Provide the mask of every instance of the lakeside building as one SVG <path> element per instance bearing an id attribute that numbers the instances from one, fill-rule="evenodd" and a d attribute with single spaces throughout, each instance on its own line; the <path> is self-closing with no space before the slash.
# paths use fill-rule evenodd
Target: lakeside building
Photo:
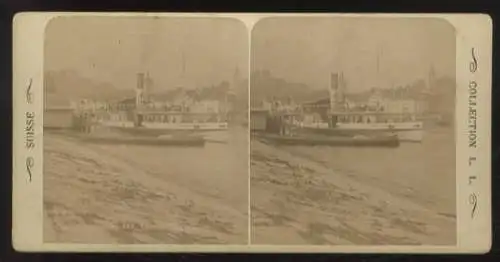
<path id="1" fill-rule="evenodd" d="M 139 73 L 136 90 L 136 96 L 114 101 L 109 101 L 105 103 L 87 100 L 81 103 L 80 109 L 89 110 L 93 112 L 98 122 L 112 123 L 114 125 L 125 126 L 129 126 L 133 123 L 166 123 L 170 124 L 181 123 L 195 123 L 218 122 L 225 121 L 226 113 L 223 101 L 212 99 L 196 99 L 196 90 L 186 90 L 179 88 L 169 95 L 161 94 L 149 94 L 147 83 L 153 81 L 147 81 L 141 78 L 147 78 L 148 74 Z"/>
<path id="2" fill-rule="evenodd" d="M 46 128 L 52 129 L 73 128 L 74 118 L 74 108 L 69 100 L 52 94 L 46 94 L 45 97 L 44 106 L 43 127 Z"/>

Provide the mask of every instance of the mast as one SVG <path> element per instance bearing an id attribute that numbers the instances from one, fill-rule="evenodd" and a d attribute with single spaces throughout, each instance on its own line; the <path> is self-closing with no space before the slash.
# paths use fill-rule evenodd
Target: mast
<path id="1" fill-rule="evenodd" d="M 330 114 L 331 114 L 335 113 L 337 106 L 338 99 L 339 83 L 340 77 L 339 75 L 341 62 L 340 50 L 340 46 L 341 45 L 337 44 L 333 60 L 333 64 L 337 64 L 334 68 L 336 68 L 336 73 L 330 72 L 329 87 L 329 92 L 330 110 Z"/>
<path id="2" fill-rule="evenodd" d="M 339 74 L 337 73 L 330 73 L 330 83 L 329 87 L 330 103 L 330 113 L 333 113 L 335 110 L 337 106 L 337 95 L 339 83 Z"/>
<path id="3" fill-rule="evenodd" d="M 232 94 L 237 91 L 236 90 L 238 84 L 240 80 L 240 73 L 239 68 L 236 64 L 231 84 L 230 84 L 228 89 L 225 94 L 225 103 L 224 108 L 225 106 L 225 110 L 226 118 L 229 112 L 229 108 L 228 95 Z"/>
<path id="4" fill-rule="evenodd" d="M 182 58 L 181 56 L 182 62 L 182 68 L 181 77 L 183 78 L 185 77 L 186 65 L 185 53 L 183 49 L 182 54 Z"/>
<path id="5" fill-rule="evenodd" d="M 382 53 L 382 46 L 378 46 L 377 48 L 376 61 L 376 89 L 375 91 L 376 95 L 379 99 L 377 102 L 377 111 L 380 110 L 381 105 L 380 104 L 381 95 L 381 91 L 379 91 L 382 87 L 382 83 L 380 75 L 380 61 Z"/>
<path id="6" fill-rule="evenodd" d="M 376 55 L 376 87 L 379 88 L 380 88 L 380 61 L 381 47 L 379 46 L 376 51 L 377 52 Z"/>
<path id="7" fill-rule="evenodd" d="M 180 82 L 180 86 L 183 88 L 186 88 L 185 78 L 186 66 L 186 61 L 185 52 L 183 48 L 181 51 L 181 65 L 179 77 Z"/>
<path id="8" fill-rule="evenodd" d="M 187 97 L 185 76 L 186 64 L 185 57 L 185 53 L 184 49 L 182 49 L 180 50 L 181 60 L 181 65 L 180 72 L 178 77 L 179 81 L 179 85 L 181 88 L 181 92 L 183 95 L 182 99 L 181 97 L 182 105 L 181 112 L 185 112 L 186 108 L 186 101 Z M 185 46 L 183 43 L 182 46 Z"/>
<path id="9" fill-rule="evenodd" d="M 153 48 L 155 34 L 156 28 L 154 28 L 156 20 L 152 20 L 150 27 L 153 31 L 147 31 L 143 33 L 140 33 L 142 41 L 142 45 L 140 58 L 141 66 L 142 68 L 138 70 L 137 77 L 136 106 L 138 108 L 144 105 L 144 104 L 148 98 L 148 93 L 152 87 L 153 84 L 150 75 L 150 53 Z"/>
<path id="10" fill-rule="evenodd" d="M 137 73 L 137 77 L 136 96 L 136 109 L 139 109 L 142 105 L 143 100 L 144 84 L 144 73 Z"/>
<path id="11" fill-rule="evenodd" d="M 432 85 L 433 87 L 436 78 L 436 74 L 435 71 L 434 66 L 432 63 L 429 70 L 428 79 L 428 81 L 426 91 L 429 92 L 432 90 Z"/>
<path id="12" fill-rule="evenodd" d="M 187 66 L 185 49 L 186 43 L 185 44 L 187 36 L 186 33 L 183 36 L 179 46 L 180 62 L 180 71 L 178 77 L 179 83 L 180 81 L 179 86 L 183 88 L 186 88 L 186 72 Z"/>
<path id="13" fill-rule="evenodd" d="M 342 106 L 342 110 L 345 110 L 346 108 L 346 101 L 345 97 L 346 87 L 346 83 L 344 75 L 344 72 L 341 72 L 340 76 L 339 85 L 340 88 L 339 93 L 339 102 L 340 102 Z"/>
<path id="14" fill-rule="evenodd" d="M 332 106 L 332 110 L 344 110 L 346 107 L 345 94 L 346 88 L 346 84 L 344 76 L 344 73 L 342 69 L 343 67 L 342 50 L 343 48 L 342 43 L 338 43 L 336 47 L 336 55 L 337 71 L 336 80 L 333 82 L 337 85 L 335 85 L 335 91 L 334 89 L 335 94 L 333 96 L 335 100 L 334 102 L 335 104 L 333 108 Z M 343 34 L 345 34 L 344 31 Z"/>

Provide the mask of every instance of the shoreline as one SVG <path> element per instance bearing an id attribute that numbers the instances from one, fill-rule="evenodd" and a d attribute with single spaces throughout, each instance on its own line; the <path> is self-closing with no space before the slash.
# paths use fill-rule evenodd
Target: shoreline
<path id="1" fill-rule="evenodd" d="M 456 240 L 456 224 L 455 213 L 450 211 L 441 211 L 432 205 L 425 205 L 426 200 L 402 195 L 391 189 L 394 185 L 382 186 L 364 178 L 363 174 L 354 175 L 322 164 L 312 155 L 305 159 L 308 151 L 299 146 L 294 150 L 284 148 L 275 148 L 252 140 L 252 217 L 255 228 L 253 229 L 254 237 L 253 243 L 264 244 L 361 244 L 372 245 L 389 244 L 393 245 L 408 244 L 433 244 L 437 245 L 454 244 Z"/>
<path id="2" fill-rule="evenodd" d="M 68 139 L 61 138 L 56 136 L 44 136 L 44 210 L 52 223 L 44 223 L 44 238 L 57 240 L 58 242 L 85 243 L 179 243 L 201 244 L 206 243 L 247 244 L 247 231 L 246 200 L 231 197 L 235 192 L 226 193 L 222 188 L 231 188 L 222 177 L 211 184 L 221 186 L 207 188 L 201 187 L 205 182 L 202 176 L 185 177 L 184 173 L 176 174 L 169 171 L 168 166 L 158 161 L 156 166 L 147 165 L 147 161 L 155 161 L 154 157 L 145 158 L 139 154 L 130 154 L 125 150 L 115 150 L 123 147 L 109 147 L 77 143 Z M 95 236 L 93 240 L 85 232 L 91 230 Z M 142 151 L 151 149 L 145 147 Z"/>

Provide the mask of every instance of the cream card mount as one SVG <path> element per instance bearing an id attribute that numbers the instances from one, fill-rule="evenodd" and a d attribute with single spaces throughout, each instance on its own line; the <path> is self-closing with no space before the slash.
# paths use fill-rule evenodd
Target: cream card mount
<path id="1" fill-rule="evenodd" d="M 13 247 L 23 252 L 186 252 L 415 253 L 486 253 L 491 247 L 491 117 L 492 19 L 484 14 L 307 14 L 41 13 L 18 13 L 13 20 Z"/>

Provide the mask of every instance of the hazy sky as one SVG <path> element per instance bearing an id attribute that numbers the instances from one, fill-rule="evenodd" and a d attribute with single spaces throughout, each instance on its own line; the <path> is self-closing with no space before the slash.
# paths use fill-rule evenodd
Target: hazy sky
<path id="1" fill-rule="evenodd" d="M 402 85 L 411 83 L 419 78 L 426 78 L 432 64 L 438 76 L 455 77 L 455 35 L 454 28 L 444 20 L 435 19 L 353 18 L 269 18 L 256 23 L 252 33 L 252 69 L 269 69 L 273 75 L 287 79 L 288 81 L 305 83 L 314 88 L 327 88 L 329 83 L 329 72 L 343 71 L 350 90 L 357 91 L 376 86 L 379 81 L 381 86 Z M 377 49 L 381 50 L 379 73 L 377 78 Z"/>
<path id="2" fill-rule="evenodd" d="M 249 41 L 247 29 L 240 21 L 232 19 L 196 18 L 153 18 L 65 17 L 52 20 L 46 29 L 45 62 L 46 70 L 74 70 L 83 76 L 112 83 L 118 88 L 134 88 L 136 84 L 136 72 L 148 70 L 155 83 L 155 88 L 170 88 L 182 85 L 189 87 L 217 84 L 223 81 L 232 81 L 237 66 L 243 78 L 248 70 Z M 185 55 L 185 74 L 182 76 L 182 51 Z"/>

